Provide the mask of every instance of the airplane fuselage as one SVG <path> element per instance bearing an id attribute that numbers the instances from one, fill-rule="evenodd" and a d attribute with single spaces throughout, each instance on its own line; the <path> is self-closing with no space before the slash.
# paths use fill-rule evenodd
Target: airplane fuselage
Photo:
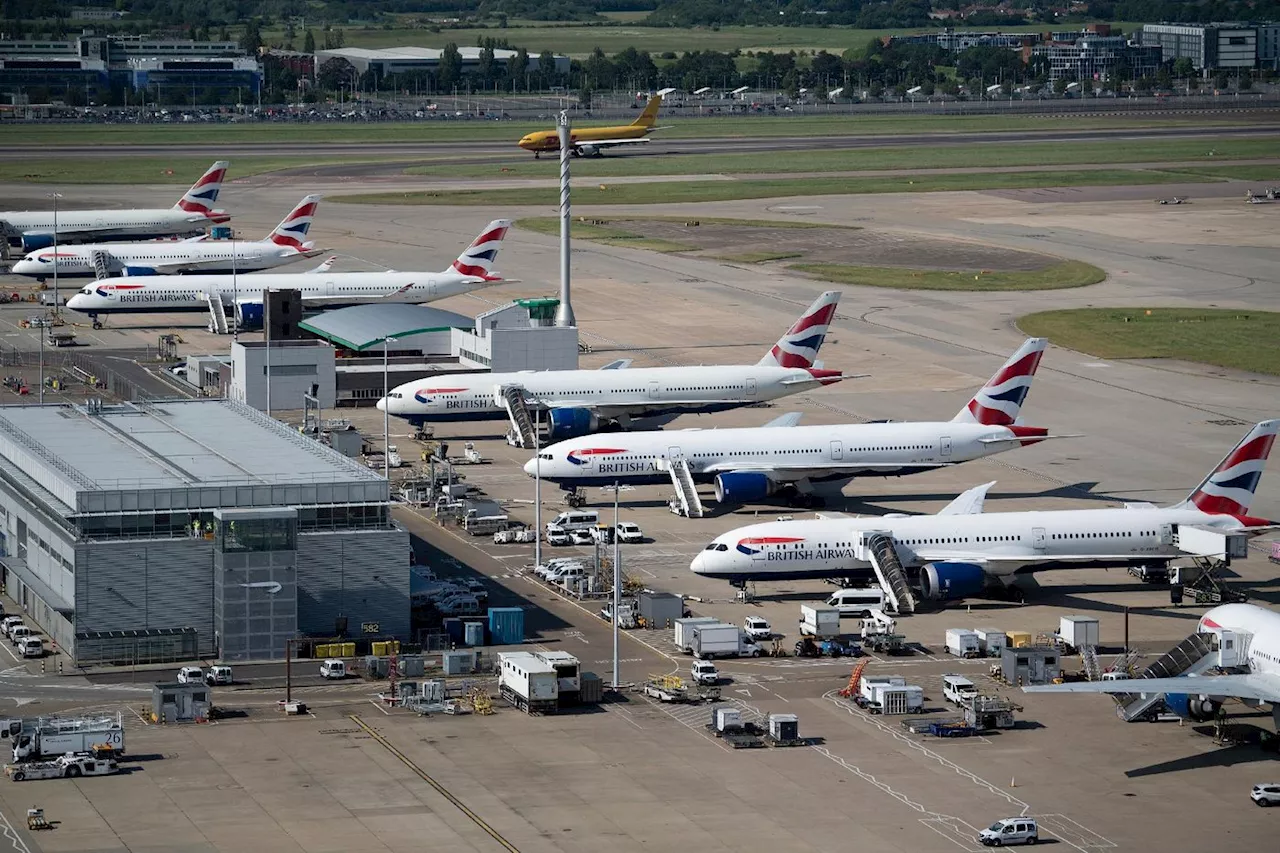
<path id="1" fill-rule="evenodd" d="M 693 560 L 691 568 L 697 574 L 738 582 L 752 581 L 837 578 L 872 568 L 858 542 L 871 531 L 890 533 L 903 566 L 916 568 L 937 562 L 973 562 L 993 577 L 1009 576 L 1026 569 L 1168 564 L 1171 559 L 1189 556 L 1176 545 L 1179 526 L 1201 526 L 1240 531 L 1244 525 L 1232 516 L 1206 514 L 1196 509 L 1144 507 L 1102 509 L 787 521 L 744 526 L 719 537 Z"/>
<path id="2" fill-rule="evenodd" d="M 683 456 L 696 482 L 709 482 L 721 473 L 787 471 L 778 481 L 846 480 L 864 476 L 901 476 L 970 461 L 1041 440 L 1046 431 L 1039 428 L 993 426 L 952 422 L 922 422 L 745 428 L 631 433 L 604 440 L 599 437 L 563 441 L 542 449 L 541 477 L 570 487 L 619 481 L 634 484 L 668 482 L 670 461 Z"/>
<path id="3" fill-rule="evenodd" d="M 580 145 L 596 141 L 627 139 L 641 139 L 655 128 L 636 125 L 621 125 L 619 126 L 571 129 L 570 134 L 571 142 Z M 559 134 L 555 130 L 531 132 L 520 140 L 519 146 L 527 150 L 537 152 L 559 151 Z"/>
<path id="4" fill-rule="evenodd" d="M 83 287 L 67 303 L 67 308 L 89 314 L 208 311 L 208 302 L 203 294 L 217 294 L 225 306 L 238 301 L 259 301 L 264 290 L 299 290 L 304 303 L 309 301 L 327 308 L 361 304 L 369 302 L 419 304 L 459 294 L 501 282 L 450 273 L 398 272 L 299 272 L 295 273 L 263 273 L 239 276 L 216 275 L 146 276 L 104 279 Z"/>
<path id="5" fill-rule="evenodd" d="M 219 213 L 207 217 L 175 208 L 115 210 L 73 210 L 59 211 L 56 218 L 60 243 L 82 243 L 88 238 L 118 240 L 193 234 L 210 225 L 229 221 L 230 215 Z M 0 211 L 0 221 L 8 225 L 12 233 L 54 235 L 55 217 L 53 211 Z"/>
<path id="6" fill-rule="evenodd" d="M 88 277 L 96 274 L 93 258 L 94 251 L 105 253 L 109 271 L 118 272 L 130 267 L 145 268 L 182 264 L 190 264 L 207 273 L 226 272 L 243 273 L 278 267 L 314 255 L 314 251 L 301 252 L 291 247 L 284 247 L 270 241 L 243 241 L 218 240 L 205 242 L 156 242 L 93 244 L 40 249 L 29 253 L 12 267 L 11 273 L 44 279 L 53 275 L 55 263 L 59 277 Z"/>
<path id="7" fill-rule="evenodd" d="M 588 407 L 598 410 L 604 418 L 619 415 L 657 415 L 678 412 L 713 412 L 769 401 L 838 381 L 839 371 L 810 368 L 788 368 L 753 365 L 574 370 L 440 376 L 400 385 L 378 404 L 392 414 L 415 423 L 508 417 L 497 401 L 496 389 L 510 384 L 522 387 L 527 405 L 542 409 Z"/>

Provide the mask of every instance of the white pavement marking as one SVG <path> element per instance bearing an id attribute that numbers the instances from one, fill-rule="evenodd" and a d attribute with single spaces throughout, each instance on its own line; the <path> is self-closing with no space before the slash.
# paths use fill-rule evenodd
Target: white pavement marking
<path id="1" fill-rule="evenodd" d="M 3 813 L 4 812 L 0 812 L 0 837 L 9 841 L 13 850 L 19 853 L 31 853 L 30 849 L 18 834 L 16 830 Z"/>
<path id="2" fill-rule="evenodd" d="M 17 663 L 21 665 L 23 662 L 13 651 L 6 647 L 0 645 L 0 648 L 3 648 L 6 654 Z"/>

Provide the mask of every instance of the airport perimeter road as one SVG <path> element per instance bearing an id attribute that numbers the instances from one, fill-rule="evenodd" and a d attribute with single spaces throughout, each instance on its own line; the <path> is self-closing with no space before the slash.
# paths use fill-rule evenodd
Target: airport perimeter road
<path id="1" fill-rule="evenodd" d="M 916 146 L 963 145 L 977 143 L 1010 143 L 1044 141 L 1102 141 L 1215 137 L 1280 137 L 1280 124 L 1268 121 L 1228 125 L 1101 129 L 1070 131 L 1056 130 L 979 133 L 950 133 L 942 129 L 932 133 L 738 138 L 712 137 L 663 140 L 661 134 L 651 137 L 665 153 L 696 153 L 717 154 Z M 38 158 L 129 157 L 180 154 L 187 157 L 297 156 L 369 158 L 388 157 L 400 158 L 512 154 L 518 133 L 514 125 L 510 142 L 429 142 L 433 126 L 422 125 L 422 142 L 394 143 L 331 144 L 310 142 L 290 143 L 274 142 L 221 144 L 103 145 L 0 146 L 0 161 Z"/>

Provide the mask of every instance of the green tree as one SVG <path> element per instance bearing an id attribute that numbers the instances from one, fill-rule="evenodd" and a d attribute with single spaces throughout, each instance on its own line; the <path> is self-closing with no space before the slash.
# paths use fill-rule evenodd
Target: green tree
<path id="1" fill-rule="evenodd" d="M 1055 94 L 1062 95 L 1065 93 L 1070 82 L 1066 76 L 1061 76 L 1053 82 L 1053 90 Z"/>
<path id="2" fill-rule="evenodd" d="M 247 54 L 252 55 L 256 55 L 263 44 L 258 22 L 256 18 L 250 20 L 246 26 L 245 32 L 240 41 L 240 47 Z"/>
<path id="3" fill-rule="evenodd" d="M 511 90 L 517 91 L 521 83 L 526 82 L 529 63 L 528 51 L 522 47 L 517 49 L 515 57 L 508 59 L 507 74 Z"/>
<path id="4" fill-rule="evenodd" d="M 483 83 L 488 83 L 495 77 L 495 53 L 492 47 L 487 44 L 480 51 L 478 59 L 477 71 L 477 75 Z"/>
<path id="5" fill-rule="evenodd" d="M 305 34 L 303 46 L 303 52 L 310 54 L 314 54 L 316 51 L 316 42 L 314 34 L 309 28 Z"/>
<path id="6" fill-rule="evenodd" d="M 317 71 L 317 85 L 320 89 L 328 91 L 335 91 L 341 86 L 351 82 L 356 78 L 355 68 L 349 61 L 340 57 L 331 57 L 321 64 Z"/>
<path id="7" fill-rule="evenodd" d="M 1184 80 L 1195 75 L 1195 69 L 1192 60 L 1188 57 L 1179 57 L 1173 62 L 1172 69 L 1172 75 L 1177 78 Z"/>
<path id="8" fill-rule="evenodd" d="M 462 64 L 462 59 L 456 43 L 450 42 L 443 49 L 436 73 L 437 86 L 442 93 L 458 83 L 461 78 Z"/>

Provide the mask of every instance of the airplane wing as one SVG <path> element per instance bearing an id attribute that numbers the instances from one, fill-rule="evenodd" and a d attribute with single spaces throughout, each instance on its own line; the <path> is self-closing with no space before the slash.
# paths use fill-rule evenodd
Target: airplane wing
<path id="1" fill-rule="evenodd" d="M 767 428 L 788 427 L 794 426 L 802 419 L 802 413 L 798 412 L 788 412 L 762 425 Z"/>
<path id="2" fill-rule="evenodd" d="M 1021 689 L 1028 693 L 1080 693 L 1143 694 L 1150 695 L 1166 693 L 1232 697 L 1280 704 L 1280 677 L 1268 674 L 1230 674 L 1211 676 L 1193 676 L 1146 679 L 1142 678 L 1027 686 Z"/>
<path id="3" fill-rule="evenodd" d="M 625 369 L 631 365 L 633 361 L 632 359 L 619 359 L 610 362 L 599 369 L 602 370 L 618 370 Z"/>
<path id="4" fill-rule="evenodd" d="M 638 138 L 634 139 L 621 139 L 599 140 L 592 141 L 588 140 L 579 141 L 574 143 L 574 148 L 588 148 L 597 149 L 607 147 L 623 146 L 634 144 L 645 144 L 651 141 L 647 138 Z"/>
<path id="5" fill-rule="evenodd" d="M 321 264 L 309 271 L 311 273 L 325 273 L 329 271 L 339 258 L 335 255 L 328 258 Z"/>
<path id="6" fill-rule="evenodd" d="M 990 488 L 994 486 L 997 481 L 992 481 L 985 484 L 970 488 L 955 498 L 945 507 L 936 514 L 941 515 L 956 515 L 979 514 L 983 512 L 985 497 Z"/>

